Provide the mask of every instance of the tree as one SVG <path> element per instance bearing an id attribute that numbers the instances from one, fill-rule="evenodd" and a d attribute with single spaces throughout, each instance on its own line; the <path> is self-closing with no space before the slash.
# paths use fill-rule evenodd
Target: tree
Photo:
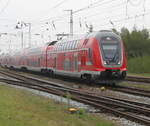
<path id="1" fill-rule="evenodd" d="M 138 31 L 135 27 L 132 32 L 131 30 L 131 34 L 127 28 L 122 28 L 121 31 L 120 36 L 121 34 L 122 39 L 124 42 L 126 53 L 127 57 L 130 58 L 142 56 L 146 55 L 150 55 L 150 44 L 149 33 L 147 29 L 144 29 L 140 31 L 140 30 Z"/>

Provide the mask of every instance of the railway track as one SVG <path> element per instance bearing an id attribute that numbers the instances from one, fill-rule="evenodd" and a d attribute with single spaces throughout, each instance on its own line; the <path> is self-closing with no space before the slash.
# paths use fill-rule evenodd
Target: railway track
<path id="1" fill-rule="evenodd" d="M 150 85 L 150 78 L 149 77 L 145 77 L 133 76 L 127 76 L 125 80 L 128 81 L 134 82 L 138 82 L 149 83 Z"/>
<path id="2" fill-rule="evenodd" d="M 112 90 L 126 93 L 135 95 L 140 96 L 146 97 L 150 98 L 150 91 L 149 90 L 145 90 L 133 87 L 121 86 L 118 85 L 114 87 L 107 87 L 111 90 Z"/>
<path id="3" fill-rule="evenodd" d="M 122 92 L 135 95 L 140 96 L 146 97 L 150 98 L 150 91 L 137 88 L 133 87 L 122 86 L 120 85 L 116 85 L 115 87 L 113 86 L 108 86 L 107 88 L 111 90 Z M 12 71 L 7 70 L 7 73 L 4 74 L 8 75 L 6 74 Z M 145 80 L 147 79 L 147 84 L 149 79 L 150 81 L 150 78 L 147 78 Z M 5 70 L 1 70 L 1 72 L 5 72 L 6 70 L 4 69 Z M 133 78 L 134 78 L 134 76 L 130 77 Z M 9 75 L 10 77 L 13 75 Z M 22 77 L 25 79 L 23 75 Z M 134 81 L 134 80 L 135 79 L 131 80 Z M 137 79 L 135 80 L 138 81 Z M 136 77 L 138 78 L 140 77 Z M 142 78 L 144 78 L 143 76 Z M 140 80 L 142 80 L 141 78 Z M 14 72 L 13 73 L 14 75 Z"/>
<path id="4" fill-rule="evenodd" d="M 122 92 L 135 95 L 140 96 L 146 97 L 150 98 L 150 91 L 137 88 L 133 87 L 122 86 L 120 85 L 121 86 L 117 85 L 115 87 L 113 86 L 108 86 L 107 88 L 111 90 Z M 14 71 L 11 71 L 7 70 L 7 73 L 5 70 L 1 70 L 2 73 L 10 77 L 11 77 L 15 78 L 14 76 Z M 25 78 L 25 76 L 21 76 L 20 74 L 20 80 L 22 77 L 22 80 L 26 79 L 30 79 L 29 78 Z M 11 73 L 13 74 L 8 74 Z M 49 81 L 44 81 L 47 82 Z M 16 78 L 16 80 L 17 78 L 16 76 Z"/>
<path id="5" fill-rule="evenodd" d="M 33 89 L 39 90 L 45 92 L 54 94 L 60 96 L 66 97 L 67 93 L 70 93 L 71 95 L 71 99 L 93 106 L 99 109 L 101 109 L 110 113 L 112 113 L 118 116 L 125 117 L 129 119 L 130 120 L 138 122 L 144 124 L 148 126 L 150 125 L 150 117 L 149 119 L 150 113 L 150 105 L 142 103 L 134 102 L 127 100 L 120 99 L 108 97 L 106 96 L 99 96 L 95 93 L 72 88 L 61 84 L 43 80 L 41 79 L 36 78 L 22 75 L 14 73 L 15 72 L 7 72 L 1 71 L 0 73 L 16 79 L 17 80 L 13 80 L 2 78 L 1 77 L 0 81 L 6 82 L 6 83 L 15 85 L 27 87 Z"/>

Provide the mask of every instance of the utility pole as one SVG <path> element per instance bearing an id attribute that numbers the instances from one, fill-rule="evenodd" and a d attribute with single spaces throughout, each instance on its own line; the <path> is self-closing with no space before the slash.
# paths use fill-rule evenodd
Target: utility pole
<path id="1" fill-rule="evenodd" d="M 26 23 L 22 21 L 20 22 L 18 22 L 16 26 L 16 29 L 21 29 L 22 30 L 21 35 L 21 43 L 22 49 L 24 44 L 23 43 L 23 37 L 24 37 L 22 28 L 24 27 L 28 27 L 29 28 L 28 32 L 29 36 L 28 34 L 29 42 L 28 44 L 30 48 L 31 46 L 31 23 Z"/>
<path id="2" fill-rule="evenodd" d="M 21 48 L 23 49 L 24 48 L 24 44 L 23 39 L 24 38 L 23 31 L 21 31 Z"/>
<path id="3" fill-rule="evenodd" d="M 64 11 L 69 11 L 70 13 L 70 36 L 73 36 L 73 10 L 71 8 L 70 10 L 66 10 Z"/>
<path id="4" fill-rule="evenodd" d="M 29 30 L 29 47 L 31 47 L 31 23 L 25 23 L 28 24 Z"/>

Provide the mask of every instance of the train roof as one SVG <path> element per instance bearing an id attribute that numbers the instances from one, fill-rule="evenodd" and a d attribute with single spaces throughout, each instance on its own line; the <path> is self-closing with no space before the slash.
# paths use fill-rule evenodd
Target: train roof
<path id="1" fill-rule="evenodd" d="M 93 32 L 87 35 L 86 37 L 87 39 L 91 37 L 97 37 L 95 38 L 100 39 L 101 37 L 108 36 L 113 36 L 119 38 L 117 39 L 121 39 L 120 36 L 113 32 L 108 30 L 100 30 L 102 31 Z"/>
<path id="2" fill-rule="evenodd" d="M 101 31 L 97 31 L 85 34 L 75 35 L 72 37 L 68 37 L 68 38 L 57 41 L 53 41 L 52 44 L 49 45 L 55 45 L 53 44 L 60 43 L 70 41 L 84 39 L 88 39 L 92 37 L 96 37 L 99 41 L 99 37 L 100 38 L 104 36 L 113 36 L 119 38 L 117 39 L 121 39 L 120 36 L 113 32 L 109 30 L 99 30 Z"/>

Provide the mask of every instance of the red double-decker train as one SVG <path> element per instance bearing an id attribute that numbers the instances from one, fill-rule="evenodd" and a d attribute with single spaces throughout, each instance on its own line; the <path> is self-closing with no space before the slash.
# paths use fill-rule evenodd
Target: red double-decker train
<path id="1" fill-rule="evenodd" d="M 57 41 L 53 41 L 42 47 L 25 49 L 21 50 L 20 51 L 13 54 L 2 55 L 0 59 L 0 61 L 1 65 L 7 67 L 11 68 L 15 68 L 27 70 L 38 71 L 44 73 L 48 73 L 51 75 L 59 75 L 76 77 L 88 80 L 99 80 L 103 81 L 114 80 L 121 80 L 125 78 L 127 69 L 126 68 L 126 60 L 123 43 L 120 37 L 114 33 L 110 31 L 98 31 L 100 32 L 95 32 L 89 33 L 81 37 L 61 40 Z"/>

